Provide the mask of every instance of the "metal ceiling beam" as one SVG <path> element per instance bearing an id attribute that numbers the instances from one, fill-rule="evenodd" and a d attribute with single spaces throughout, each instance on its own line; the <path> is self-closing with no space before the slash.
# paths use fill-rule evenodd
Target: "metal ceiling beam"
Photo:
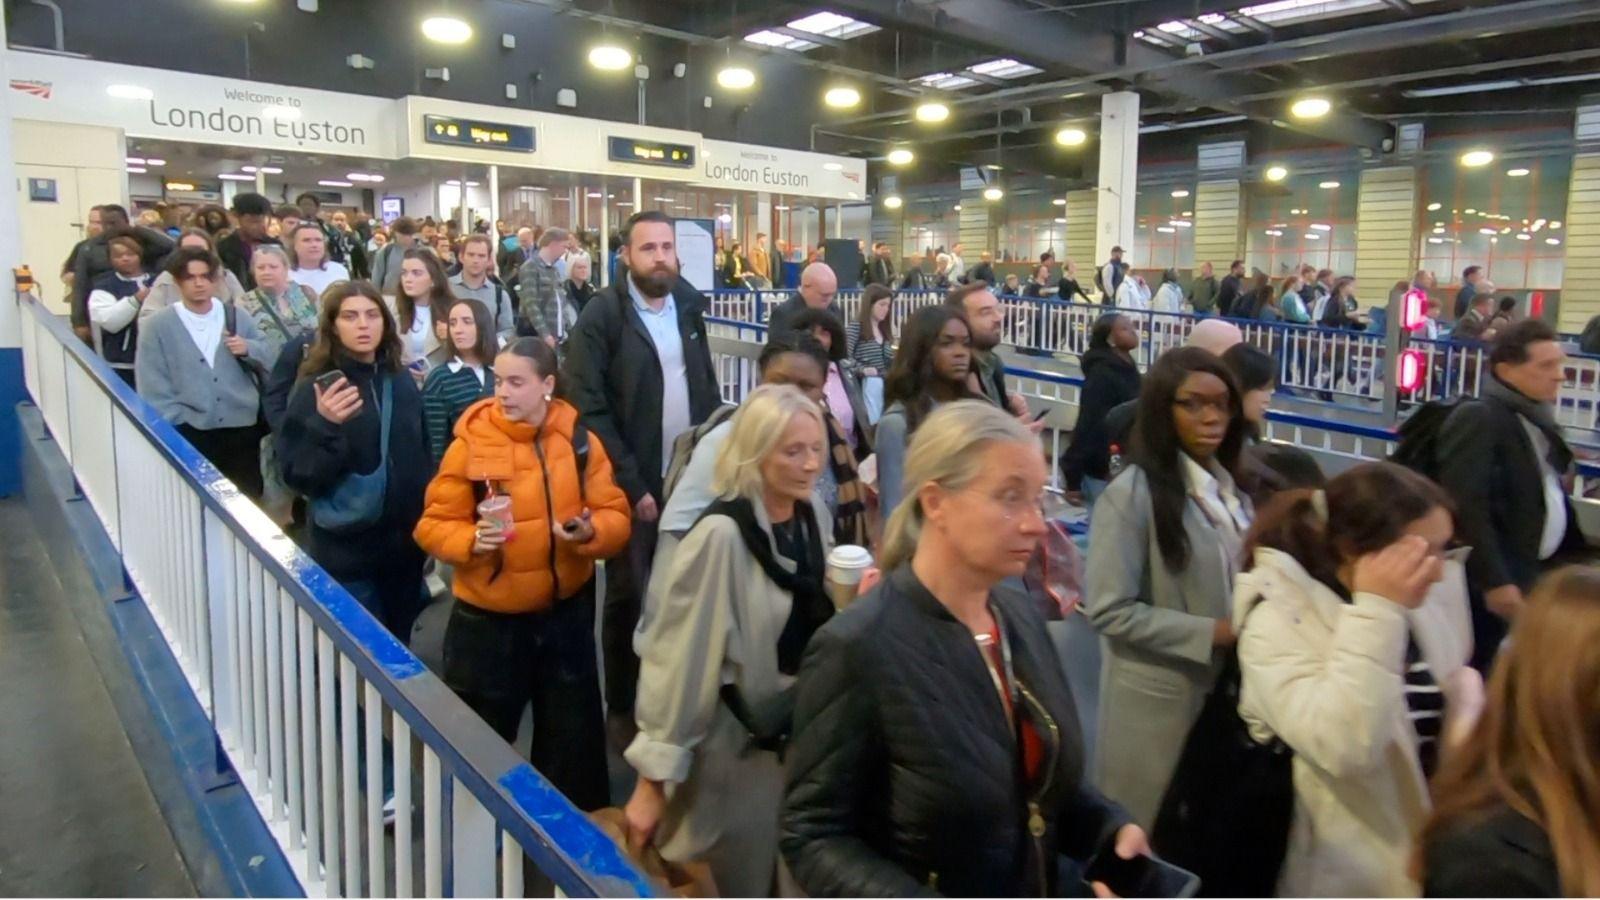
<path id="1" fill-rule="evenodd" d="M 1194 19 L 1182 19 L 1182 24 L 1222 43 L 1227 46 L 1236 46 L 1239 42 L 1238 36 L 1210 24 Z"/>
<path id="2" fill-rule="evenodd" d="M 832 48 L 843 48 L 847 46 L 846 41 L 837 38 L 815 34 L 797 29 L 792 28 L 786 26 L 766 26 L 763 30 L 769 31 L 789 37 Z"/>
<path id="3" fill-rule="evenodd" d="M 1383 3 L 1391 8 L 1409 15 L 1417 13 L 1417 8 L 1408 0 L 1382 0 Z"/>
<path id="4" fill-rule="evenodd" d="M 1256 18 L 1236 12 L 1223 13 L 1228 19 L 1267 38 L 1271 39 L 1276 37 L 1276 29 Z"/>

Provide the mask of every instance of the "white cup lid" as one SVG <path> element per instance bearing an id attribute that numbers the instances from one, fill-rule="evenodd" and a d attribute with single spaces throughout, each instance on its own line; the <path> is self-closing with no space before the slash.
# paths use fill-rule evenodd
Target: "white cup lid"
<path id="1" fill-rule="evenodd" d="M 827 562 L 829 566 L 844 569 L 864 569 L 870 567 L 873 563 L 872 555 L 867 549 L 858 545 L 848 544 L 842 544 L 835 547 L 828 556 Z"/>

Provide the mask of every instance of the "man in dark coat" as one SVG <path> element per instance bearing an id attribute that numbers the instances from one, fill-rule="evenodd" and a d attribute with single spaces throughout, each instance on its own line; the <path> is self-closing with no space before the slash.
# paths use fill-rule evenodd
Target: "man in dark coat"
<path id="1" fill-rule="evenodd" d="M 827 310 L 843 322 L 844 316 L 836 300 L 838 290 L 836 273 L 825 263 L 817 262 L 809 265 L 803 270 L 800 285 L 796 293 L 780 304 L 773 308 L 768 323 L 768 337 L 790 330 L 792 320 L 804 310 L 808 308 Z"/>
<path id="2" fill-rule="evenodd" d="M 280 245 L 280 241 L 267 235 L 267 224 L 272 212 L 272 206 L 268 198 L 256 193 L 247 192 L 235 195 L 231 208 L 238 220 L 238 228 L 217 243 L 217 252 L 224 266 L 235 275 L 247 291 L 255 287 L 250 261 L 255 247 L 263 244 Z"/>
<path id="3" fill-rule="evenodd" d="M 129 236 L 138 241 L 143 249 L 142 257 L 146 270 L 156 270 L 175 247 L 174 241 L 166 234 L 148 228 L 131 226 L 126 208 L 115 204 L 97 206 L 102 226 L 101 232 L 76 246 L 71 260 L 73 267 L 72 300 L 70 310 L 73 329 L 87 342 L 91 341 L 87 301 L 96 279 L 112 270 L 109 255 L 109 240 L 121 236 Z"/>
<path id="4" fill-rule="evenodd" d="M 676 436 L 705 420 L 722 402 L 704 323 L 705 299 L 679 276 L 672 219 L 656 210 L 632 215 L 625 228 L 621 253 L 628 275 L 592 297 L 567 336 L 565 370 L 569 400 L 579 409 L 581 423 L 602 442 L 612 462 L 615 479 L 634 507 L 634 525 L 627 552 L 609 565 L 601 633 L 607 698 L 613 740 L 631 739 L 639 663 L 631 645 L 655 547 L 665 474 Z"/>

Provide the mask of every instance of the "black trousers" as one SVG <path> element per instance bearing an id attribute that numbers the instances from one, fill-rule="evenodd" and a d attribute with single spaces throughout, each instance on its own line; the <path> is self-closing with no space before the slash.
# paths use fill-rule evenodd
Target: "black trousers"
<path id="1" fill-rule="evenodd" d="M 264 432 L 259 423 L 243 427 L 204 430 L 181 424 L 176 426 L 178 431 L 204 456 L 245 495 L 253 500 L 259 500 L 263 492 L 263 481 L 260 464 L 260 441 Z"/>
<path id="2" fill-rule="evenodd" d="M 523 708 L 531 702 L 534 722 L 529 762 L 582 811 L 591 811 L 610 805 L 604 726 L 594 637 L 595 593 L 593 579 L 575 595 L 559 602 L 546 612 L 509 614 L 487 611 L 457 599 L 451 612 L 443 644 L 444 682 L 509 743 L 516 739 Z"/>
<path id="3" fill-rule="evenodd" d="M 606 591 L 601 631 L 602 650 L 604 655 L 606 708 L 609 713 L 632 718 L 640 665 L 633 647 L 633 635 L 641 614 L 644 595 L 649 581 L 658 535 L 656 522 L 642 522 L 635 517 L 629 542 L 625 550 L 606 564 Z"/>

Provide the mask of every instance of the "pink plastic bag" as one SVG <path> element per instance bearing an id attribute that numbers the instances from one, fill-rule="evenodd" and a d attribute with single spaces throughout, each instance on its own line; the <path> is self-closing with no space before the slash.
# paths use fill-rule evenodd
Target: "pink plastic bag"
<path id="1" fill-rule="evenodd" d="M 1023 576 L 1024 583 L 1047 620 L 1063 620 L 1080 604 L 1083 575 L 1082 557 L 1064 521 L 1046 519 L 1046 531 L 1028 564 Z"/>

